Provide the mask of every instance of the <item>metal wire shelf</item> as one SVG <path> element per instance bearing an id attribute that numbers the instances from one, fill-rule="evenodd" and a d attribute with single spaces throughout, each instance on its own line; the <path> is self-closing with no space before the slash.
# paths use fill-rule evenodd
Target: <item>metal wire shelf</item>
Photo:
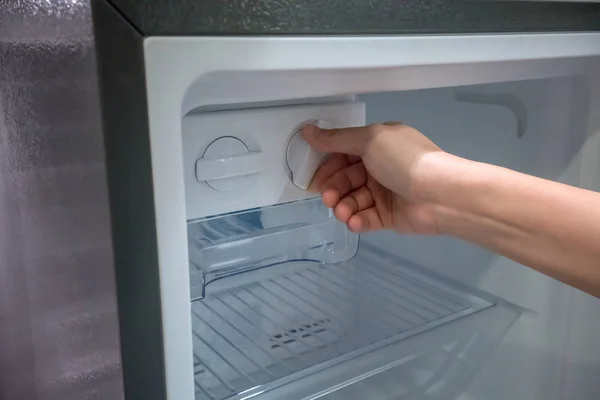
<path id="1" fill-rule="evenodd" d="M 292 272 L 220 291 L 192 303 L 193 336 L 195 357 L 195 387 L 197 400 L 220 400 L 257 389 L 266 390 L 352 358 L 491 306 L 490 302 L 457 290 L 399 265 L 389 258 L 385 261 L 365 248 L 361 248 L 359 255 L 349 262 L 323 265 L 304 261 L 305 266 Z"/>

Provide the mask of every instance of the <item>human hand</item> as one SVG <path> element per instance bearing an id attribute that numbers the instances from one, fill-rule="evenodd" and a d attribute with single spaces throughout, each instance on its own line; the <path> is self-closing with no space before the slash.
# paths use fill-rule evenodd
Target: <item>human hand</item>
<path id="1" fill-rule="evenodd" d="M 419 188 L 419 164 L 426 155 L 441 152 L 441 149 L 416 129 L 397 123 L 386 123 L 354 128 L 326 130 L 312 125 L 306 126 L 303 131 L 304 138 L 316 151 L 331 153 L 329 157 L 319 168 L 313 178 L 309 190 L 320 192 L 325 205 L 334 209 L 335 216 L 353 232 L 365 232 L 383 229 L 388 229 L 404 233 L 433 234 L 438 233 L 433 210 L 434 205 L 424 201 L 423 188 Z"/>

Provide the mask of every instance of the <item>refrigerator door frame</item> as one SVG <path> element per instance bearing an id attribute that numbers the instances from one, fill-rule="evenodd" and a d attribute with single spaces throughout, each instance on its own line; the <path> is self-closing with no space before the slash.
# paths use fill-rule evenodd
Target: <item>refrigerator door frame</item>
<path id="1" fill-rule="evenodd" d="M 236 104 L 253 103 L 269 104 L 295 99 L 350 95 L 360 93 L 451 86 L 570 75 L 584 73 L 589 66 L 590 58 L 600 56 L 600 33 L 565 33 L 559 34 L 441 35 L 417 36 L 274 37 L 149 37 L 144 40 L 144 52 L 159 269 L 167 395 L 169 399 L 193 400 L 193 371 L 186 217 L 181 128 L 182 117 L 190 111 L 208 106 L 229 107 Z"/>

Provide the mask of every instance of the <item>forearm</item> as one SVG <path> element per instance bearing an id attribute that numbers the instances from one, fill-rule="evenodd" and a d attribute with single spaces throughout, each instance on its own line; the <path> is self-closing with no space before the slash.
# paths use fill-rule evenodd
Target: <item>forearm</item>
<path id="1" fill-rule="evenodd" d="M 596 296 L 600 297 L 600 194 L 522 174 L 499 167 L 479 163 L 440 153 L 423 160 L 420 167 L 426 201 L 434 204 L 435 218 L 441 233 L 451 235 L 482 246 Z"/>

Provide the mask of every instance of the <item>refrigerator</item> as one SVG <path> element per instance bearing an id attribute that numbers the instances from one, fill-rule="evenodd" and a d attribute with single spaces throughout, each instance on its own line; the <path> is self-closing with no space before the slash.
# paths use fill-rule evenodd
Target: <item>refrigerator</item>
<path id="1" fill-rule="evenodd" d="M 597 399 L 600 395 L 600 307 L 597 299 L 482 248 L 448 237 L 413 236 L 384 231 L 359 235 L 349 232 L 306 186 L 321 156 L 311 152 L 298 133 L 307 122 L 337 128 L 400 120 L 422 131 L 444 150 L 456 155 L 593 190 L 600 190 L 600 5 L 594 2 L 512 1 L 392 1 L 336 2 L 314 1 L 264 2 L 92 0 L 90 13 L 102 140 L 116 310 L 112 324 L 118 332 L 124 399 L 210 400 L 241 399 Z"/>
<path id="2" fill-rule="evenodd" d="M 443 149 L 460 156 L 591 189 L 598 189 L 600 35 L 593 33 L 540 34 L 318 37 L 174 37 L 145 39 L 144 48 L 165 364 L 175 398 L 216 399 L 282 399 L 595 398 L 600 390 L 594 379 L 599 346 L 592 332 L 598 329 L 597 300 L 500 256 L 452 238 L 406 236 L 391 231 L 353 235 L 305 187 L 311 156 L 295 142 L 301 124 L 314 121 L 338 128 L 399 119 L 419 129 Z"/>

